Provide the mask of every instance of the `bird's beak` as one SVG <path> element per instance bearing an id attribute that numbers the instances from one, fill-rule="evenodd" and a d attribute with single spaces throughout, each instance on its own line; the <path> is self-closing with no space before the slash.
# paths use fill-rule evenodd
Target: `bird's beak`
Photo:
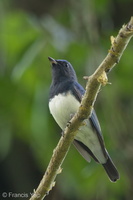
<path id="1" fill-rule="evenodd" d="M 49 60 L 51 64 L 57 64 L 57 61 L 54 59 L 50 57 L 48 57 Z"/>

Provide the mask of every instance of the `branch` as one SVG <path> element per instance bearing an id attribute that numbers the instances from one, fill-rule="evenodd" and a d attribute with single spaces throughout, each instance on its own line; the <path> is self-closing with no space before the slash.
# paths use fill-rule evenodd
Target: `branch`
<path id="1" fill-rule="evenodd" d="M 103 61 L 94 73 L 94 74 L 86 78 L 88 79 L 86 87 L 86 91 L 83 98 L 82 99 L 81 104 L 77 112 L 67 125 L 67 126 L 64 131 L 64 133 L 59 142 L 53 153 L 52 157 L 45 173 L 38 187 L 30 199 L 31 200 L 41 200 L 47 195 L 54 185 L 55 183 L 54 181 L 57 175 L 57 174 L 61 172 L 61 166 L 64 159 L 68 151 L 70 146 L 73 141 L 76 134 L 80 126 L 83 126 L 83 121 L 88 118 L 91 114 L 92 109 L 93 107 L 101 85 L 106 85 L 108 82 L 107 75 L 106 77 L 106 72 L 109 72 L 119 61 L 124 51 L 130 40 L 133 35 L 133 17 L 131 17 L 131 19 L 127 25 L 123 25 L 115 39 L 112 35 L 111 38 L 111 47 L 107 55 Z"/>

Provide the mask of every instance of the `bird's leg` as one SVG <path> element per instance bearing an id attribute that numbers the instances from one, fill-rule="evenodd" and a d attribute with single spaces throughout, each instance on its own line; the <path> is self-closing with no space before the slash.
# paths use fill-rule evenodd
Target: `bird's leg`
<path id="1" fill-rule="evenodd" d="M 61 135 L 64 136 L 64 131 L 63 132 L 62 130 Z"/>
<path id="2" fill-rule="evenodd" d="M 71 124 L 71 119 L 73 118 L 74 114 L 70 114 L 70 119 L 67 123 L 66 127 L 69 127 Z M 64 136 L 64 131 L 61 132 L 62 136 Z"/>
<path id="3" fill-rule="evenodd" d="M 69 127 L 71 123 L 71 119 L 73 118 L 74 114 L 70 114 L 70 120 L 68 121 L 66 126 Z"/>

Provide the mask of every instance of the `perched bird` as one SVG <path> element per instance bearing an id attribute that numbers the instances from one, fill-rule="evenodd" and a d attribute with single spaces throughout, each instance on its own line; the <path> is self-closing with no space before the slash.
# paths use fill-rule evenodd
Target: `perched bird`
<path id="1" fill-rule="evenodd" d="M 64 130 L 71 117 L 75 114 L 79 107 L 81 102 L 82 96 L 84 95 L 85 91 L 82 86 L 78 83 L 77 79 L 76 74 L 72 66 L 68 61 L 64 60 L 56 60 L 48 56 L 49 61 L 51 62 L 52 68 L 52 83 L 50 88 L 49 105 L 50 112 L 55 120 L 62 130 Z M 115 182 L 119 178 L 119 174 L 105 147 L 101 130 L 94 108 L 91 115 L 86 121 L 85 119 L 85 125 L 80 127 L 75 138 L 73 143 L 79 152 L 85 159 L 86 161 L 90 162 L 90 156 L 97 162 L 103 166 L 111 181 Z"/>

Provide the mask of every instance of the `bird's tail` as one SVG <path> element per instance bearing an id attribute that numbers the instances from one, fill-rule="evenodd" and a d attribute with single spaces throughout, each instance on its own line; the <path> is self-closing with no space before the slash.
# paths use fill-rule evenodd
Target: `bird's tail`
<path id="1" fill-rule="evenodd" d="M 118 172 L 114 164 L 109 155 L 108 154 L 108 158 L 106 163 L 104 164 L 102 164 L 107 174 L 112 182 L 113 182 L 117 181 L 120 177 Z"/>

